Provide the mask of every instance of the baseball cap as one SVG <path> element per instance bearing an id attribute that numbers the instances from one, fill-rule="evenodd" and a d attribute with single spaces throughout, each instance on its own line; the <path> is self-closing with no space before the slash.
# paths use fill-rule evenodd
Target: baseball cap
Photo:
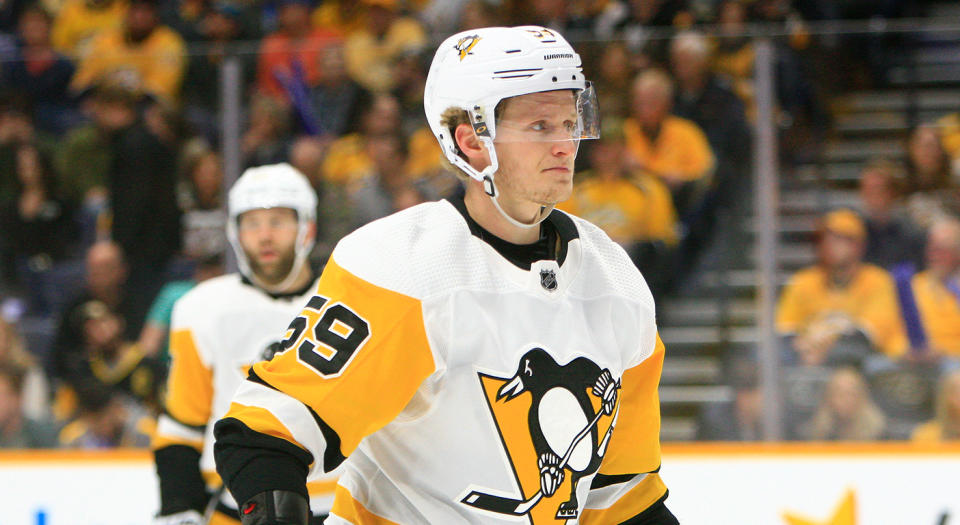
<path id="1" fill-rule="evenodd" d="M 821 217 L 818 229 L 818 233 L 828 232 L 857 240 L 862 240 L 867 236 L 866 228 L 863 221 L 858 214 L 851 210 L 847 209 L 838 209 L 830 212 Z"/>

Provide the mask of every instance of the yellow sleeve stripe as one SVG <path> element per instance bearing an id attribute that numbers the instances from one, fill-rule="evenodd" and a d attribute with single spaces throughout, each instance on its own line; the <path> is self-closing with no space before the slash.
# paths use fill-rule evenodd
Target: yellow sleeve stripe
<path id="1" fill-rule="evenodd" d="M 664 356 L 665 348 L 658 334 L 653 354 L 639 364 L 624 371 L 622 378 L 621 401 L 615 429 L 607 452 L 598 472 L 605 475 L 620 475 L 655 471 L 660 464 L 660 418 L 658 388 Z"/>
<path id="2" fill-rule="evenodd" d="M 638 484 L 619 498 L 616 502 L 604 509 L 584 509 L 579 522 L 584 525 L 603 525 L 624 522 L 644 511 L 663 497 L 666 493 L 666 487 L 657 473 L 650 473 Z"/>
<path id="3" fill-rule="evenodd" d="M 335 491 L 335 497 L 331 512 L 331 516 L 335 516 L 355 525 L 400 525 L 394 522 L 379 516 L 366 509 L 360 502 L 355 499 L 347 489 L 338 484 Z"/>
<path id="4" fill-rule="evenodd" d="M 202 426 L 207 424 L 211 416 L 211 409 L 213 394 L 212 370 L 202 362 L 193 333 L 188 329 L 179 329 L 171 331 L 170 342 L 171 366 L 167 384 L 166 411 L 177 420 L 188 425 Z"/>
<path id="5" fill-rule="evenodd" d="M 325 480 L 309 482 L 306 485 L 308 492 L 311 496 L 318 496 L 335 494 L 337 486 L 337 480 L 333 479 L 334 480 Z"/>
<path id="6" fill-rule="evenodd" d="M 342 305 L 364 321 L 369 326 L 369 335 L 345 360 L 343 365 L 332 374 L 326 375 L 300 357 L 302 352 L 314 352 L 332 364 L 341 350 L 319 344 L 312 348 L 295 345 L 272 360 L 254 365 L 253 372 L 267 384 L 299 400 L 312 409 L 339 437 L 342 456 L 348 456 L 364 437 L 378 430 L 394 419 L 405 407 L 423 381 L 435 371 L 434 357 L 427 338 L 420 300 L 370 283 L 350 273 L 332 259 L 328 263 L 318 284 L 317 297 L 328 298 L 321 309 Z M 311 333 L 317 331 L 316 312 L 308 309 L 301 316 L 311 320 L 304 331 Z"/>
<path id="7" fill-rule="evenodd" d="M 224 418 L 235 418 L 241 421 L 248 427 L 256 432 L 285 440 L 301 448 L 305 448 L 299 443 L 293 439 L 292 434 L 288 428 L 282 423 L 269 411 L 261 407 L 244 405 L 236 402 L 233 402 Z"/>
<path id="8" fill-rule="evenodd" d="M 157 449 L 173 445 L 185 445 L 196 449 L 201 452 L 203 447 L 204 435 L 202 431 L 182 424 L 165 414 L 161 414 L 158 419 L 155 432 L 153 433 L 152 448 Z"/>

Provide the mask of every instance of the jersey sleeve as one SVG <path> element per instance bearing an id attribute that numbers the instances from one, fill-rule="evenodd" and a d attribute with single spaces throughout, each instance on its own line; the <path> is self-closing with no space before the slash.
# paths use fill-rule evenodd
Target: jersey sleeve
<path id="1" fill-rule="evenodd" d="M 171 361 L 163 413 L 159 416 L 156 432 L 153 438 L 154 457 L 160 485 L 161 515 L 167 515 L 189 509 L 201 511 L 206 503 L 206 489 L 199 464 L 204 442 L 205 428 L 210 419 L 213 396 L 213 383 L 212 368 L 207 358 L 209 351 L 201 351 L 202 329 L 191 322 L 197 318 L 189 301 L 175 303 L 173 313 L 170 340 Z"/>
<path id="2" fill-rule="evenodd" d="M 335 253 L 323 273 L 315 294 L 287 330 L 280 352 L 271 361 L 254 364 L 248 379 L 238 390 L 228 413 L 217 425 L 215 452 L 219 471 L 239 502 L 264 490 L 294 490 L 295 486 L 275 486 L 286 482 L 268 480 L 253 472 L 270 467 L 271 462 L 254 460 L 258 452 L 254 447 L 243 450 L 241 435 L 256 436 L 260 450 L 270 442 L 277 451 L 285 451 L 287 463 L 291 456 L 300 457 L 311 474 L 330 472 L 355 450 L 361 440 L 387 424 L 402 411 L 424 380 L 435 371 L 435 362 L 426 334 L 421 303 L 418 299 L 373 284 L 353 274 L 338 264 Z"/>
<path id="3" fill-rule="evenodd" d="M 657 335 L 654 352 L 641 362 L 623 372 L 620 407 L 611 441 L 597 474 L 594 478 L 580 523 L 588 525 L 626 522 L 666 497 L 667 489 L 657 473 L 660 465 L 660 417 L 658 389 L 664 356 L 664 345 Z"/>

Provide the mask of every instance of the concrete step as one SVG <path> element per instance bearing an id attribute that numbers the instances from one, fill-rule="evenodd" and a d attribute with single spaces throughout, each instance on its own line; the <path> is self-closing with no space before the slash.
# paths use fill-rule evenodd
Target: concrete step
<path id="1" fill-rule="evenodd" d="M 672 345 L 706 345 L 719 344 L 727 341 L 739 344 L 755 344 L 758 339 L 756 327 L 734 327 L 727 329 L 715 326 L 708 327 L 661 327 L 659 333 L 664 343 L 668 348 Z"/>
<path id="2" fill-rule="evenodd" d="M 709 386 L 660 386 L 659 391 L 660 401 L 662 405 L 687 405 L 691 404 L 700 405 L 704 403 L 715 403 L 728 402 L 732 401 L 734 392 L 730 386 L 722 385 L 711 385 Z"/>
<path id="3" fill-rule="evenodd" d="M 661 419 L 661 431 L 660 436 L 662 441 L 668 441 L 672 442 L 683 441 L 694 441 L 697 430 L 697 423 L 695 417 L 685 416 L 663 416 Z"/>
<path id="4" fill-rule="evenodd" d="M 836 189 L 826 190 L 815 188 L 803 189 L 783 190 L 780 195 L 780 211 L 782 215 L 795 214 L 820 214 L 835 208 L 842 207 L 857 208 L 859 203 L 859 197 L 856 190 L 840 190 Z"/>
<path id="5" fill-rule="evenodd" d="M 912 94 L 907 91 L 869 91 L 857 92 L 839 96 L 832 103 L 835 113 L 892 111 L 897 112 L 904 112 L 914 103 L 919 110 L 930 110 L 949 111 L 956 108 L 956 102 L 960 96 L 960 89 L 950 88 L 926 88 L 915 90 Z M 960 54 L 960 49 L 955 51 Z"/>
<path id="6" fill-rule="evenodd" d="M 888 80 L 895 85 L 923 85 L 927 86 L 938 85 L 942 86 L 947 85 L 960 84 L 960 64 L 921 64 L 913 68 L 902 66 L 891 67 L 888 73 Z M 944 35 L 940 35 L 945 39 L 951 38 Z"/>
<path id="7" fill-rule="evenodd" d="M 738 298 L 725 301 L 714 300 L 706 298 L 673 298 L 661 303 L 658 308 L 658 322 L 663 326 L 682 326 L 715 325 L 726 323 L 740 325 L 753 323 L 756 315 L 756 306 L 754 300 Z"/>
<path id="8" fill-rule="evenodd" d="M 718 359 L 714 357 L 672 357 L 665 358 L 661 378 L 661 384 L 668 385 L 715 384 L 721 380 L 721 367 Z"/>

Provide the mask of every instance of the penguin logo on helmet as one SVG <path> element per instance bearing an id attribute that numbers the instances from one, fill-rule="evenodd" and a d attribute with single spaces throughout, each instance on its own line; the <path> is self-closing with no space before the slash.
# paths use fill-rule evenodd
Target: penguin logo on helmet
<path id="1" fill-rule="evenodd" d="M 519 497 L 505 495 L 501 490 L 472 486 L 466 489 L 460 502 L 473 508 L 502 515 L 525 516 L 533 523 L 578 517 L 580 505 L 576 494 L 579 481 L 597 472 L 611 438 L 619 406 L 620 381 L 606 368 L 602 368 L 586 357 L 578 357 L 561 366 L 545 349 L 537 347 L 528 351 L 522 356 L 512 377 L 501 377 L 478 372 L 484 394 L 507 458 L 514 473 L 519 491 Z"/>
<path id="2" fill-rule="evenodd" d="M 480 35 L 472 35 L 461 38 L 454 47 L 459 53 L 459 58 L 462 62 L 466 56 L 472 54 L 471 51 L 480 39 Z"/>

